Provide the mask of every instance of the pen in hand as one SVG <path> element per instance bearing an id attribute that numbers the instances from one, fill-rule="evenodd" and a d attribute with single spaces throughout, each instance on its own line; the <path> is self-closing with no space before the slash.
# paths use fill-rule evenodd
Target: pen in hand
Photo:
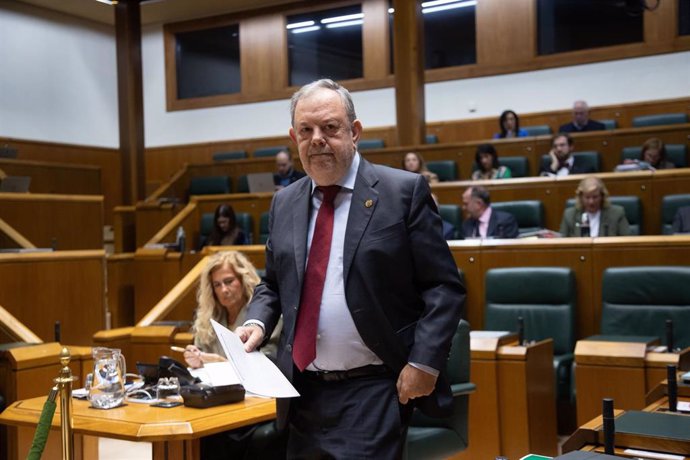
<path id="1" fill-rule="evenodd" d="M 173 351 L 183 353 L 186 351 L 185 348 L 180 347 L 176 346 L 172 346 L 169 348 Z"/>

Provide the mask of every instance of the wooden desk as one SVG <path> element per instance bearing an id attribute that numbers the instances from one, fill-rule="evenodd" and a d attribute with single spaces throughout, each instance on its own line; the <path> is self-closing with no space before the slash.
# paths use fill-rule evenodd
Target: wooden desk
<path id="1" fill-rule="evenodd" d="M 106 437 L 132 441 L 149 442 L 153 443 L 153 459 L 200 459 L 199 438 L 220 432 L 273 419 L 275 415 L 275 401 L 271 399 L 248 398 L 242 402 L 205 409 L 188 408 L 183 406 L 169 409 L 151 407 L 145 404 L 130 403 L 115 409 L 101 410 L 91 408 L 87 401 L 73 400 L 73 422 L 75 437 L 75 458 L 87 460 L 95 458 L 93 437 Z M 0 416 L 0 423 L 16 426 L 19 433 L 18 444 L 13 446 L 10 459 L 25 458 L 46 397 L 40 397 L 13 403 Z M 52 454 L 60 455 L 59 442 L 60 403 L 53 418 L 49 443 L 57 441 L 56 448 L 46 447 L 43 458 L 55 458 Z"/>
<path id="2" fill-rule="evenodd" d="M 575 379 L 577 391 L 577 424 L 582 425 L 601 412 L 601 402 L 603 398 L 613 398 L 616 408 L 627 410 L 641 410 L 646 404 L 646 394 L 650 391 L 666 377 L 666 366 L 670 364 L 676 365 L 680 369 L 687 369 L 690 365 L 690 346 L 678 353 L 656 353 L 647 351 L 647 343 L 633 342 L 612 342 L 588 340 L 579 340 L 575 349 Z"/>
<path id="3" fill-rule="evenodd" d="M 467 450 L 454 457 L 462 459 L 477 459 L 492 458 L 501 455 L 517 459 L 530 452 L 554 456 L 557 452 L 555 389 L 553 366 L 553 344 L 551 338 L 525 347 L 516 346 L 515 335 L 500 338 L 477 338 L 477 334 L 471 334 L 471 367 L 470 378 L 478 389 L 470 396 L 469 411 L 469 444 Z"/>

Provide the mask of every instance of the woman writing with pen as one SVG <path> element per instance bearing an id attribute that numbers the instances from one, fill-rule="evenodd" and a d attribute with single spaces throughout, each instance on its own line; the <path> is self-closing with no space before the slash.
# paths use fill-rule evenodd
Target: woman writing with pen
<path id="1" fill-rule="evenodd" d="M 244 323 L 246 314 L 246 307 L 252 296 L 255 287 L 260 281 L 255 268 L 244 255 L 236 251 L 218 252 L 210 257 L 200 276 L 199 288 L 197 294 L 198 305 L 192 329 L 194 336 L 194 345 L 188 345 L 184 351 L 184 357 L 187 365 L 193 368 L 203 367 L 204 363 L 225 361 L 226 358 L 214 332 L 210 320 L 213 319 L 229 329 L 233 330 Z M 274 359 L 277 348 L 277 341 L 283 325 L 279 324 L 267 345 L 262 349 L 263 353 Z"/>

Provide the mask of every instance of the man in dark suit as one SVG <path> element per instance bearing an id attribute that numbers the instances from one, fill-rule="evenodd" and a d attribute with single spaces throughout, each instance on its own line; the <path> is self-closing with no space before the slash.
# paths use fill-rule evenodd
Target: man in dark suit
<path id="1" fill-rule="evenodd" d="M 275 186 L 277 191 L 295 182 L 306 175 L 304 173 L 294 169 L 292 159 L 289 153 L 290 152 L 283 151 L 276 153 L 276 171 L 273 176 Z"/>
<path id="2" fill-rule="evenodd" d="M 360 156 L 356 148 L 362 129 L 348 91 L 331 80 L 320 80 L 304 86 L 292 97 L 292 127 L 289 134 L 296 144 L 307 176 L 275 194 L 270 211 L 270 235 L 266 247 L 266 274 L 249 304 L 246 325 L 236 330 L 248 350 L 252 350 L 269 337 L 282 312 L 283 330 L 278 352 L 278 366 L 300 393 L 299 399 L 278 399 L 278 425 L 288 427 L 288 458 L 400 458 L 413 405 L 430 415 L 448 415 L 452 409 L 452 398 L 444 370 L 450 346 L 464 303 L 465 291 L 446 242 L 442 239 L 441 222 L 425 179 L 419 175 L 370 163 Z"/>
<path id="3" fill-rule="evenodd" d="M 580 100 L 575 102 L 573 106 L 573 121 L 563 125 L 559 128 L 559 132 L 567 133 L 580 132 L 604 130 L 607 129 L 603 123 L 589 119 L 589 107 L 585 101 Z"/>
<path id="4" fill-rule="evenodd" d="M 679 207 L 674 217 L 672 228 L 673 233 L 690 233 L 690 206 Z"/>
<path id="5" fill-rule="evenodd" d="M 585 163 L 580 159 L 572 155 L 574 148 L 574 143 L 572 137 L 565 133 L 559 133 L 552 137 L 552 148 L 549 153 L 550 163 L 541 169 L 540 176 L 562 176 L 574 174 L 587 174 L 595 172 L 594 168 L 590 165 Z"/>
<path id="6" fill-rule="evenodd" d="M 514 216 L 509 213 L 494 209 L 490 205 L 490 194 L 486 188 L 479 186 L 468 187 L 463 194 L 463 208 L 467 217 L 463 222 L 462 227 L 464 238 L 516 238 L 519 234 L 518 225 Z"/>

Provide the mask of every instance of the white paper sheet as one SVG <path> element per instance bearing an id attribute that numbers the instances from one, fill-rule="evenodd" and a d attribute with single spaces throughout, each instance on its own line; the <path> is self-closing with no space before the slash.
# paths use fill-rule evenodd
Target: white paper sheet
<path id="1" fill-rule="evenodd" d="M 212 326 L 225 353 L 232 365 L 240 381 L 247 391 L 261 396 L 287 398 L 286 397 L 298 397 L 300 395 L 274 363 L 259 351 L 245 353 L 244 345 L 238 336 L 214 320 L 211 320 Z"/>

